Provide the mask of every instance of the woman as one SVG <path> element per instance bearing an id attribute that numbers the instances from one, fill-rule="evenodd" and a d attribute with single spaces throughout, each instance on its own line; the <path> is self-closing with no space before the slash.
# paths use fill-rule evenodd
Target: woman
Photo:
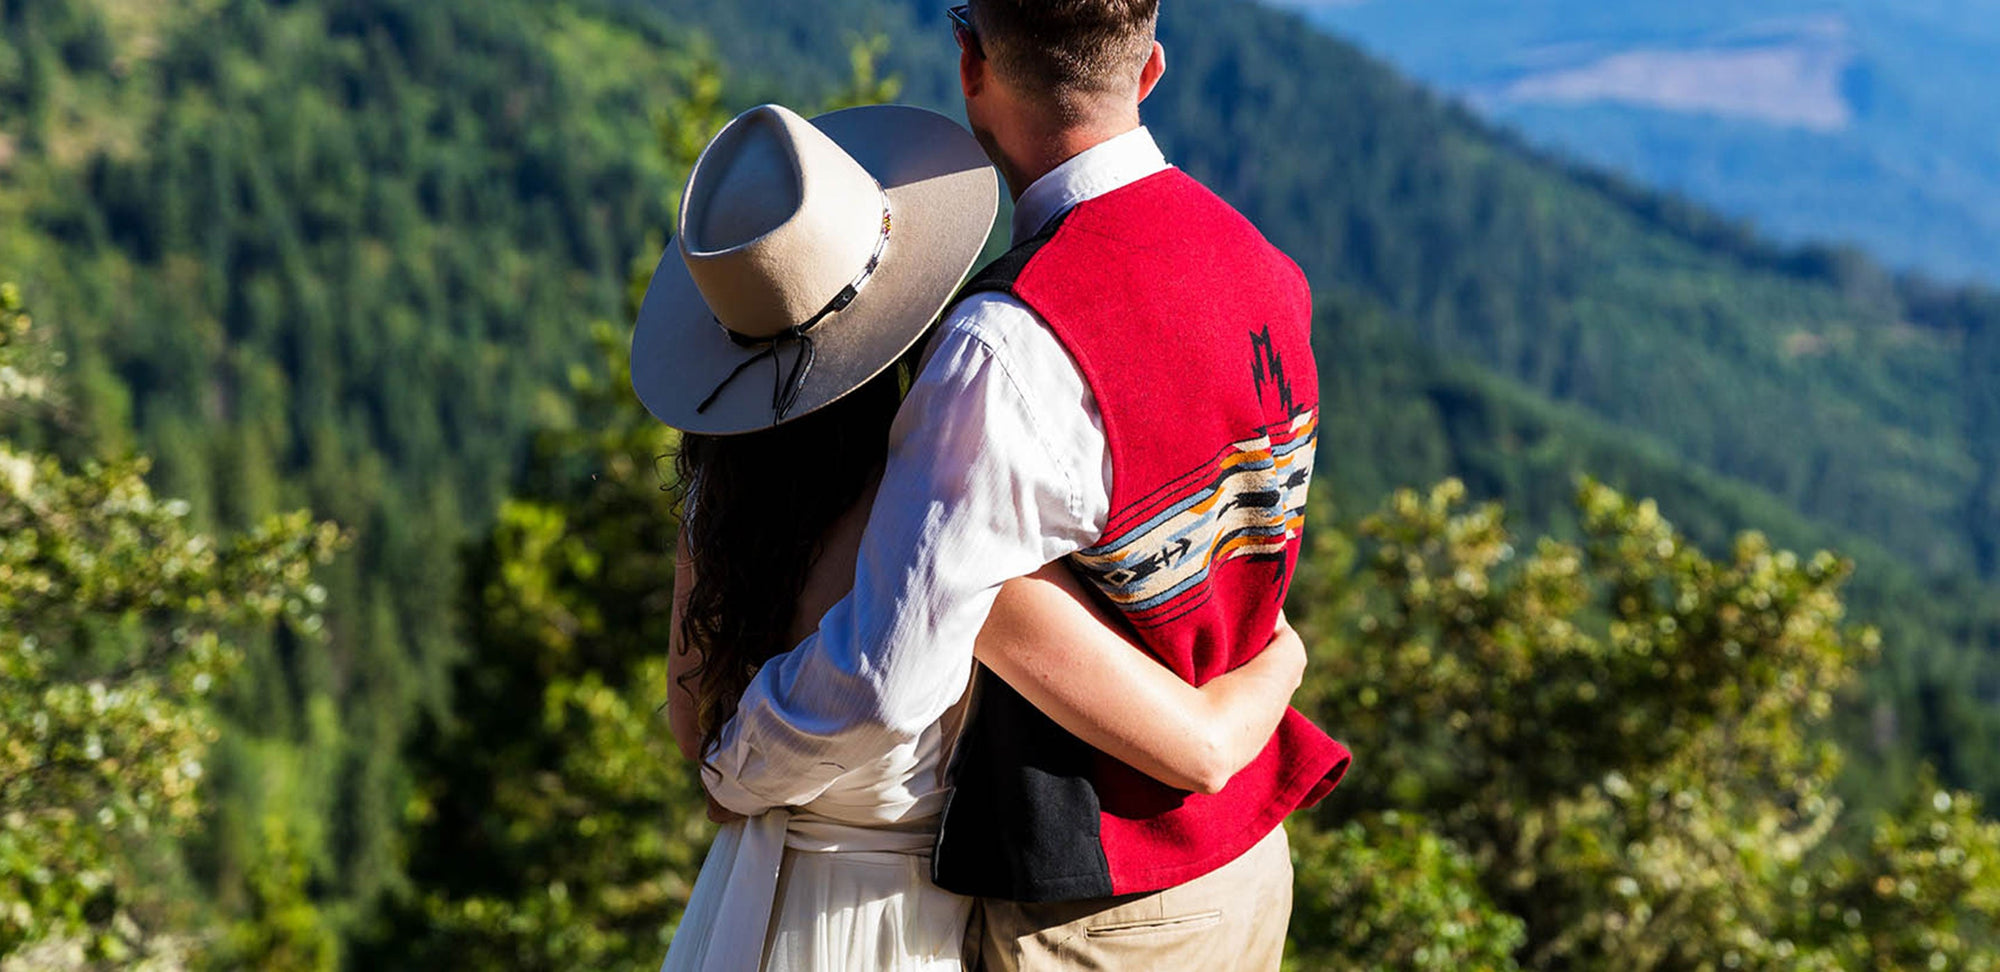
<path id="1" fill-rule="evenodd" d="M 732 121 L 702 155 L 684 198 L 678 247 L 664 256 L 634 338 L 634 384 L 653 413 L 686 432 L 677 461 L 685 495 L 676 581 L 670 720 L 682 753 L 697 761 L 715 740 L 758 666 L 801 641 L 848 588 L 901 394 L 914 370 L 912 349 L 974 259 L 992 216 L 993 176 L 967 134 L 947 120 L 910 108 L 858 109 L 806 121 L 769 105 Z M 846 772 L 833 788 L 807 805 L 726 823 L 706 861 L 665 969 L 955 969 L 971 903 L 930 884 L 927 858 L 945 795 L 950 749 L 966 704 L 963 700 L 918 739 Z M 1277 724 L 1304 667 L 1304 648 L 1282 624 L 1271 647 L 1251 663 L 1196 690 L 1112 629 L 1064 568 L 1057 566 L 1006 585 L 976 646 L 976 658 L 1075 735 L 1171 786 L 1212 792 L 1259 752 Z M 772 384 L 757 377 L 768 360 Z"/>

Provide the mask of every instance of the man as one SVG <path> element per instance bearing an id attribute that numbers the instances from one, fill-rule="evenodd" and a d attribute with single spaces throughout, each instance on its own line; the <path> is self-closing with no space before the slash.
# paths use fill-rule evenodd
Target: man
<path id="1" fill-rule="evenodd" d="M 976 276 L 949 312 L 895 424 L 888 467 L 862 543 L 854 591 L 826 615 L 815 637 L 763 667 L 724 734 L 706 778 L 716 801 L 741 814 L 810 801 L 846 772 L 915 737 L 964 694 L 975 641 L 1002 583 L 1066 558 L 1161 661 L 1195 685 L 1239 665 L 1267 643 L 1296 562 L 1317 417 L 1317 378 L 1310 352 L 1310 298 L 1302 273 L 1230 207 L 1164 161 L 1137 112 L 1166 69 L 1154 36 L 1158 0 L 981 0 L 953 10 L 968 120 L 1015 196 L 1014 251 Z M 1345 749 L 1291 711 L 1261 756 L 1212 794 L 1171 790 L 1070 737 L 997 679 L 984 678 L 955 762 L 955 792 L 940 831 L 933 872 L 941 887 L 984 898 L 974 960 L 988 968 L 1277 969 L 1290 907 L 1290 864 L 1281 819 L 1329 792 L 1349 762 Z M 990 664 L 1060 672 L 1059 646 Z"/>

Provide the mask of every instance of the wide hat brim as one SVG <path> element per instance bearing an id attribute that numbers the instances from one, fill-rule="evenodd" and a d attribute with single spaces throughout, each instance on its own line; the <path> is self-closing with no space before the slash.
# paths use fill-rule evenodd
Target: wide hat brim
<path id="1" fill-rule="evenodd" d="M 785 420 L 793 420 L 839 400 L 882 372 L 911 348 L 949 302 L 981 253 L 998 210 L 997 177 L 976 140 L 956 122 L 935 112 L 908 106 L 870 106 L 831 112 L 810 121 L 878 180 L 888 197 L 893 227 L 879 266 L 851 303 L 812 330 L 817 358 Z M 790 368 L 799 347 L 780 347 L 776 363 L 761 360 L 724 388 L 704 412 L 696 410 L 738 366 L 758 352 L 735 344 L 713 317 L 673 241 L 668 241 L 640 309 L 631 344 L 631 383 L 644 406 L 664 424 L 684 431 L 715 435 L 742 434 L 777 425 L 772 399 L 776 368 Z"/>

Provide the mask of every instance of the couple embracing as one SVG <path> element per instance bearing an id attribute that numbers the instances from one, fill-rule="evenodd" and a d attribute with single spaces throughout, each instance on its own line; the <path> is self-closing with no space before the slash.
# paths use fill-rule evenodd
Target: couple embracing
<path id="1" fill-rule="evenodd" d="M 674 606 L 670 719 L 683 753 L 698 761 L 720 830 L 666 959 L 665 970 L 1277 969 L 1290 910 L 1292 873 L 1282 818 L 1324 797 L 1348 766 L 1348 752 L 1289 706 L 1306 658 L 1280 609 L 1297 559 L 1318 416 L 1308 288 L 1301 271 L 1230 207 L 1163 159 L 1137 112 L 1166 67 L 1154 34 L 1158 0 L 978 0 L 952 10 L 971 137 L 947 118 L 915 108 L 882 105 L 804 119 L 776 105 L 750 110 L 717 134 L 689 177 L 677 237 L 658 267 L 633 336 L 633 385 L 652 414 L 684 432 L 677 465 L 685 493 Z M 1013 250 L 966 280 L 996 213 L 995 166 L 1014 194 Z"/>

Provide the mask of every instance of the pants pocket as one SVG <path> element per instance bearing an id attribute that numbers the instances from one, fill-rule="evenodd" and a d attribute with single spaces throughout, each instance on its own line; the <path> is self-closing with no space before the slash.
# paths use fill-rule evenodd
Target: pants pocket
<path id="1" fill-rule="evenodd" d="M 1179 916 L 1118 922 L 1086 928 L 1084 932 L 1086 939 L 1108 939 L 1143 935 L 1192 932 L 1214 927 L 1222 922 L 1222 913 L 1219 909 Z"/>

